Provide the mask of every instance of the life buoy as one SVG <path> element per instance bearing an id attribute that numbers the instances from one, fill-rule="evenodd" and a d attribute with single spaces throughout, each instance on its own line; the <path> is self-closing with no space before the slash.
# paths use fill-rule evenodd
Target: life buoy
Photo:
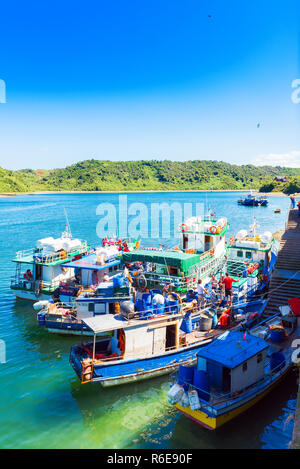
<path id="1" fill-rule="evenodd" d="M 231 246 L 234 242 L 234 236 L 231 236 L 230 239 L 230 244 Z"/>
<path id="2" fill-rule="evenodd" d="M 210 254 L 213 258 L 214 254 L 215 251 L 213 247 L 210 251 Z"/>
<path id="3" fill-rule="evenodd" d="M 189 228 L 186 224 L 182 224 L 180 225 L 180 229 L 183 233 L 184 232 L 189 230 Z"/>
<path id="4" fill-rule="evenodd" d="M 213 225 L 213 226 L 210 227 L 210 233 L 215 234 L 217 231 L 217 227 Z"/>

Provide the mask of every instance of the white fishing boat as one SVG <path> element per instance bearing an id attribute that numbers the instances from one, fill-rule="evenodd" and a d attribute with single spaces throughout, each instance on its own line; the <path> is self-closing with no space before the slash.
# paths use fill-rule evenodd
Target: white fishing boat
<path id="1" fill-rule="evenodd" d="M 73 237 L 68 226 L 59 238 L 48 237 L 43 239 L 38 240 L 34 248 L 26 250 L 18 251 L 13 261 L 16 265 L 15 275 L 11 278 L 11 288 L 18 299 L 34 301 L 34 302 L 48 300 L 59 286 L 61 282 L 65 282 L 70 281 L 75 278 L 74 268 L 66 268 L 65 264 L 70 261 L 79 259 L 83 256 L 92 251 L 87 242 Z"/>
<path id="2" fill-rule="evenodd" d="M 237 234 L 231 237 L 228 245 L 226 266 L 225 269 L 233 279 L 238 281 L 232 285 L 235 300 L 240 300 L 247 295 L 248 299 L 259 291 L 266 290 L 271 274 L 274 269 L 278 251 L 276 243 L 271 232 L 265 232 L 260 234 L 256 231 L 259 226 L 255 218 L 252 225 L 251 223 L 249 233 L 246 229 L 239 230 Z"/>

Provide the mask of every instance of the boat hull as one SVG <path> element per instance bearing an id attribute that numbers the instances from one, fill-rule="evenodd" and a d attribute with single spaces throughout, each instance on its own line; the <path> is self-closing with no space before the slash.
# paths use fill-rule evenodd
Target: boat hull
<path id="1" fill-rule="evenodd" d="M 15 295 L 16 299 L 21 300 L 31 301 L 34 302 L 48 300 L 51 298 L 51 295 L 46 295 L 48 294 L 41 293 L 38 295 L 36 295 L 33 291 L 29 290 L 23 290 L 19 289 L 17 290 L 13 290 Z"/>
<path id="2" fill-rule="evenodd" d="M 244 412 L 250 408 L 262 399 L 277 386 L 287 373 L 289 370 L 288 366 L 283 374 L 282 374 L 275 380 L 267 386 L 261 392 L 256 394 L 250 398 L 240 402 L 238 405 L 236 404 L 229 407 L 228 411 L 216 416 L 208 415 L 209 414 L 200 410 L 192 410 L 190 407 L 186 408 L 177 403 L 175 405 L 178 411 L 190 420 L 199 425 L 207 429 L 211 430 L 215 430 L 228 422 Z"/>
<path id="3" fill-rule="evenodd" d="M 105 388 L 108 387 L 137 382 L 153 378 L 172 373 L 177 369 L 179 365 L 175 365 L 164 368 L 152 371 L 146 372 L 136 373 L 130 376 L 115 378 L 117 379 L 111 379 L 100 382 L 101 386 Z M 194 361 L 187 363 L 191 364 L 195 363 L 195 359 Z"/>

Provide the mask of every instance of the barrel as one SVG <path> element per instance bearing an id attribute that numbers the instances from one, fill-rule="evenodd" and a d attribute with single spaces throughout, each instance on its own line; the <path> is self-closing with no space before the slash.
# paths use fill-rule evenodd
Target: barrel
<path id="1" fill-rule="evenodd" d="M 210 395 L 210 386 L 209 377 L 208 373 L 204 371 L 200 371 L 195 368 L 194 372 L 193 383 L 198 393 L 199 398 L 204 400 L 209 401 Z"/>
<path id="2" fill-rule="evenodd" d="M 212 328 L 216 328 L 218 324 L 218 318 L 217 314 L 214 314 L 212 318 Z"/>
<path id="3" fill-rule="evenodd" d="M 201 331 L 207 331 L 211 329 L 212 329 L 213 319 L 212 317 L 201 314 L 200 317 L 200 322 L 199 327 Z"/>
<path id="4" fill-rule="evenodd" d="M 135 304 L 135 309 L 138 311 L 144 311 L 144 303 L 142 299 L 136 299 Z"/>
<path id="5" fill-rule="evenodd" d="M 194 298 L 195 300 L 195 294 L 194 290 L 190 289 L 192 290 L 188 290 L 186 296 L 186 302 L 191 302 Z"/>
<path id="6" fill-rule="evenodd" d="M 166 299 L 165 304 L 165 312 L 168 313 L 173 314 L 178 313 L 179 309 L 179 301 L 177 300 L 170 300 Z"/>
<path id="7" fill-rule="evenodd" d="M 285 340 L 285 336 L 284 329 L 271 329 L 270 332 L 270 338 L 272 342 L 276 343 L 280 343 L 284 341 Z"/>
<path id="8" fill-rule="evenodd" d="M 187 313 L 182 321 L 180 328 L 183 332 L 188 333 L 192 332 L 193 328 L 192 326 L 192 322 L 190 313 Z"/>
<path id="9" fill-rule="evenodd" d="M 270 359 L 270 363 L 271 371 L 273 371 L 277 372 L 282 369 L 285 365 L 285 358 L 283 354 L 279 352 L 275 352 L 271 354 Z"/>
<path id="10" fill-rule="evenodd" d="M 153 306 L 153 310 L 154 314 L 158 314 L 163 315 L 165 311 L 165 305 L 163 304 L 156 304 L 154 305 Z"/>
<path id="11" fill-rule="evenodd" d="M 178 384 L 183 386 L 186 391 L 188 390 L 190 383 L 191 385 L 193 384 L 194 376 L 194 366 L 179 365 L 178 380 Z"/>
<path id="12" fill-rule="evenodd" d="M 152 303 L 152 297 L 151 293 L 143 293 L 142 296 L 142 300 L 143 300 L 145 305 L 145 309 L 149 309 L 147 308 L 151 307 Z"/>

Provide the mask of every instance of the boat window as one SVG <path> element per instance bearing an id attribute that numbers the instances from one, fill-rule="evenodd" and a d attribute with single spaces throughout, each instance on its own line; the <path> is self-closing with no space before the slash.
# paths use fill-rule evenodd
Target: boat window
<path id="1" fill-rule="evenodd" d="M 203 358 L 199 357 L 198 356 L 197 363 L 197 367 L 198 371 L 205 371 L 206 373 L 207 369 L 207 360 Z"/>
<path id="2" fill-rule="evenodd" d="M 95 304 L 93 303 L 88 303 L 88 311 L 90 312 L 94 312 L 95 308 Z"/>
<path id="3" fill-rule="evenodd" d="M 243 251 L 237 251 L 237 257 L 241 257 L 239 258 L 243 257 Z"/>
<path id="4" fill-rule="evenodd" d="M 178 276 L 178 268 L 176 267 L 171 267 L 170 265 L 169 269 L 170 275 L 174 276 Z"/>
<path id="5" fill-rule="evenodd" d="M 246 252 L 246 258 L 251 259 L 252 255 L 252 253 L 250 252 Z"/>
<path id="6" fill-rule="evenodd" d="M 262 353 L 259 353 L 257 356 L 257 363 L 260 363 L 262 360 Z"/>
<path id="7" fill-rule="evenodd" d="M 247 371 L 247 362 L 245 362 L 244 364 L 243 362 L 243 367 L 242 368 L 243 372 Z"/>

